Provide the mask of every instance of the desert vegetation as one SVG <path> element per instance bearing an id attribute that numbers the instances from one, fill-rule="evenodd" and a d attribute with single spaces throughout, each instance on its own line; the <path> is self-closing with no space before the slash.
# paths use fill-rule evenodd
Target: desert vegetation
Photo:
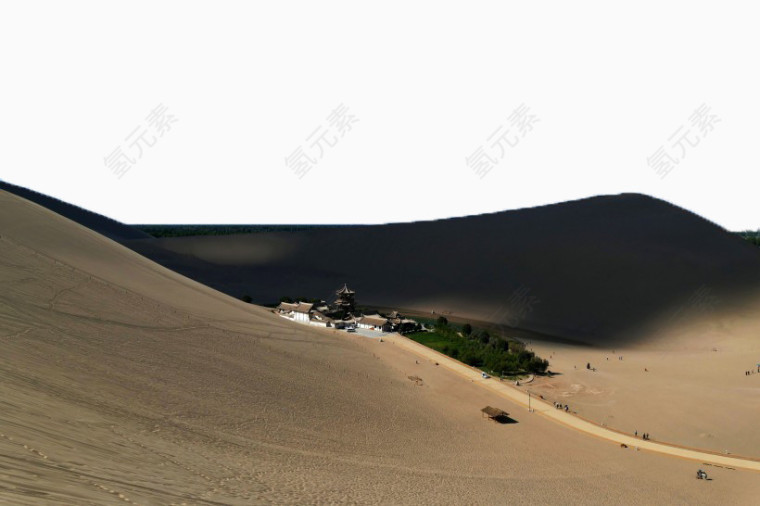
<path id="1" fill-rule="evenodd" d="M 470 324 L 466 323 L 460 327 L 449 323 L 445 317 L 440 316 L 431 332 L 417 332 L 406 335 L 411 339 L 467 364 L 484 370 L 494 375 L 505 376 L 514 376 L 527 373 L 542 374 L 546 372 L 548 367 L 548 361 L 537 356 L 533 352 L 525 349 L 524 343 L 490 334 L 487 330 L 474 329 Z"/>
<path id="2" fill-rule="evenodd" d="M 753 231 L 747 231 L 737 232 L 737 234 L 745 240 L 756 246 L 760 246 L 760 230 Z"/>

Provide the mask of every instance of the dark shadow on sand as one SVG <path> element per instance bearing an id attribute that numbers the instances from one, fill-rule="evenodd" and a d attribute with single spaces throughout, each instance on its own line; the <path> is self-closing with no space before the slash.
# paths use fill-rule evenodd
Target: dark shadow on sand
<path id="1" fill-rule="evenodd" d="M 363 305 L 444 314 L 453 321 L 487 322 L 501 333 L 529 342 L 534 340 L 608 347 L 632 344 L 666 325 L 688 322 L 692 316 L 719 311 L 739 300 L 757 295 L 760 288 L 760 249 L 704 218 L 667 202 L 640 194 L 609 195 L 526 209 L 425 222 L 304 228 L 294 231 L 155 239 L 135 228 L 29 190 L 3 183 L 0 188 L 31 200 L 111 238 L 168 268 L 238 299 L 247 294 L 259 305 L 286 295 L 334 299 L 334 290 L 346 283 L 357 292 L 357 301 Z"/>

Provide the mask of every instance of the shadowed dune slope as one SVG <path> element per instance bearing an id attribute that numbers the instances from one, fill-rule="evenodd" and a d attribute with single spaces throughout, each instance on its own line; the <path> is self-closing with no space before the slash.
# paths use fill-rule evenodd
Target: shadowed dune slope
<path id="1" fill-rule="evenodd" d="M 694 470 L 701 464 L 616 447 L 545 420 L 434 364 L 417 360 L 396 346 L 369 339 L 296 325 L 184 278 L 87 229 L 30 202 L 0 191 L 0 488 L 0 502 L 11 504 L 303 504 L 307 503 L 426 504 L 499 503 L 566 504 L 707 504 L 714 503 L 749 504 L 760 492 L 760 481 L 754 473 L 710 467 L 711 483 L 695 483 Z M 517 423 L 504 426 L 482 420 L 479 409 L 488 404 L 505 409 Z"/>
<path id="2" fill-rule="evenodd" d="M 651 322 L 710 309 L 718 311 L 760 288 L 760 252 L 734 235 L 698 216 L 660 200 L 635 193 L 592 198 L 536 208 L 427 222 L 227 236 L 171 238 L 124 243 L 164 265 L 236 297 L 249 293 L 259 304 L 275 301 L 282 295 L 332 298 L 332 290 L 348 281 L 362 303 L 459 315 L 597 345 L 635 343 Z"/>
<path id="3" fill-rule="evenodd" d="M 27 200 L 34 202 L 56 213 L 80 224 L 114 240 L 139 239 L 152 237 L 138 229 L 98 214 L 41 193 L 0 180 L 0 189 L 16 195 Z"/>
<path id="4" fill-rule="evenodd" d="M 0 188 L 31 200 L 123 244 L 165 267 L 237 298 L 247 294 L 260 304 L 275 302 L 282 295 L 332 298 L 334 289 L 346 282 L 359 291 L 359 303 L 452 314 L 587 344 L 612 345 L 640 344 L 664 326 L 681 327 L 692 317 L 714 312 L 725 316 L 741 312 L 760 290 L 760 251 L 724 229 L 692 213 L 660 200 L 637 194 L 603 196 L 535 208 L 434 221 L 370 226 L 347 226 L 285 232 L 155 239 L 137 229 L 27 189 L 0 181 Z"/>

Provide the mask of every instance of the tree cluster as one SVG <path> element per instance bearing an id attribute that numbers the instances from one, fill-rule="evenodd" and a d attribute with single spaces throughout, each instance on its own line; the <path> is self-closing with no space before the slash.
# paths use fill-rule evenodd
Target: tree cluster
<path id="1" fill-rule="evenodd" d="M 508 375 L 514 375 L 524 373 L 544 374 L 549 364 L 547 360 L 539 358 L 531 351 L 526 350 L 524 344 L 519 342 L 505 339 L 500 336 L 491 335 L 487 330 L 476 330 L 469 324 L 462 325 L 461 330 L 449 324 L 445 317 L 439 317 L 436 323 L 434 332 L 442 338 L 439 342 L 438 350 L 471 366 L 488 370 L 495 374 Z"/>

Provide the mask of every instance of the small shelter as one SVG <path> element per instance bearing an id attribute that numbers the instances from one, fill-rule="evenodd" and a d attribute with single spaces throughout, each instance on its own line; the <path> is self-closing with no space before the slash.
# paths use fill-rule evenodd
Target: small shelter
<path id="1" fill-rule="evenodd" d="M 483 417 L 487 417 L 490 421 L 491 420 L 497 421 L 503 423 L 507 420 L 509 420 L 508 413 L 500 409 L 490 406 L 483 407 L 480 411 L 483 413 Z"/>

